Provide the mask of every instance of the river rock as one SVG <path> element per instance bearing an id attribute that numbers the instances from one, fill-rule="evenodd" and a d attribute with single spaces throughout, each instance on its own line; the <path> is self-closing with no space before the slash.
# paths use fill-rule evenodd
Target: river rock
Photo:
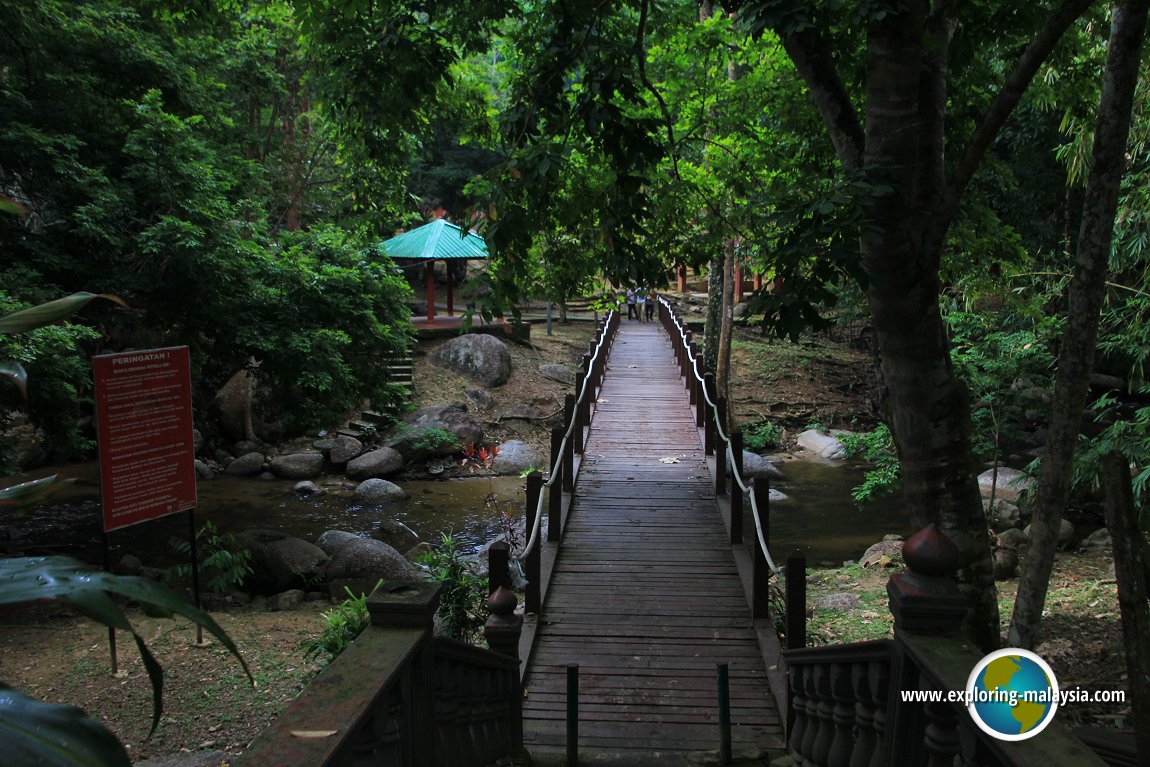
<path id="1" fill-rule="evenodd" d="M 346 473 L 349 478 L 358 479 L 381 478 L 395 473 L 402 469 L 404 462 L 403 456 L 396 450 L 390 447 L 382 447 L 359 456 L 348 463 L 346 469 Z"/>
<path id="2" fill-rule="evenodd" d="M 253 451 L 246 453 L 231 461 L 227 465 L 225 472 L 230 475 L 239 476 L 254 476 L 259 474 L 262 470 L 266 459 L 263 453 Z"/>
<path id="3" fill-rule="evenodd" d="M 1019 564 L 1019 557 L 1017 551 L 1013 548 L 1001 548 L 994 551 L 993 560 L 993 574 L 996 581 L 1012 579 L 1017 576 Z"/>
<path id="4" fill-rule="evenodd" d="M 470 388 L 465 391 L 465 396 L 474 408 L 478 410 L 484 410 L 491 406 L 492 402 L 492 396 L 487 390 L 479 388 Z"/>
<path id="5" fill-rule="evenodd" d="M 979 487 L 983 498 L 990 498 L 992 487 L 997 486 L 994 496 L 1010 503 L 1015 503 L 1022 492 L 1031 488 L 1033 484 L 1033 480 L 1020 471 L 1009 467 L 998 467 L 997 472 L 997 480 L 995 481 L 994 469 L 988 469 L 978 476 Z"/>
<path id="6" fill-rule="evenodd" d="M 299 480 L 311 479 L 320 476 L 326 463 L 323 454 L 318 452 L 302 452 L 278 456 L 271 459 L 270 468 L 275 475 L 281 478 Z"/>
<path id="7" fill-rule="evenodd" d="M 361 441 L 353 437 L 346 435 L 339 435 L 333 441 L 329 454 L 329 459 L 332 464 L 337 465 L 341 465 L 345 464 L 361 455 L 364 451 L 364 446 Z"/>
<path id="8" fill-rule="evenodd" d="M 208 480 L 215 478 L 215 472 L 208 464 L 201 460 L 196 459 L 194 463 L 194 467 L 197 479 Z"/>
<path id="9" fill-rule="evenodd" d="M 266 593 L 278 593 L 322 578 L 329 557 L 322 549 L 308 542 L 278 531 L 266 530 L 249 530 L 236 535 L 237 546 L 251 551 L 252 583 L 257 589 Z"/>
<path id="10" fill-rule="evenodd" d="M 409 460 L 418 460 L 435 455 L 442 457 L 451 455 L 461 447 L 479 443 L 483 437 L 483 429 L 479 422 L 464 411 L 452 405 L 437 405 L 420 409 L 404 417 L 404 423 L 408 426 L 387 441 L 388 445 L 401 453 Z M 429 453 L 419 448 L 420 439 L 424 433 L 434 429 L 441 429 L 453 435 L 458 440 L 458 445 L 442 444 L 439 450 Z"/>
<path id="11" fill-rule="evenodd" d="M 420 538 L 413 530 L 398 520 L 390 519 L 385 519 L 380 522 L 380 526 L 372 532 L 372 537 L 377 540 L 383 541 L 398 551 L 405 552 L 411 550 L 420 543 Z"/>
<path id="12" fill-rule="evenodd" d="M 1010 528 L 997 534 L 997 539 L 1000 546 L 1018 547 L 1027 544 L 1028 540 L 1027 534 L 1023 530 L 1016 528 Z"/>
<path id="13" fill-rule="evenodd" d="M 550 469 L 546 465 L 546 459 L 532 446 L 520 440 L 508 440 L 499 445 L 499 450 L 492 463 L 492 472 L 498 475 L 509 475 L 518 474 L 529 469 L 535 469 L 546 472 Z"/>
<path id="14" fill-rule="evenodd" d="M 485 334 L 469 334 L 450 339 L 429 356 L 429 360 L 432 364 L 468 378 L 488 388 L 495 388 L 503 385 L 509 380 L 512 367 L 511 355 L 506 344 L 496 337 Z"/>
<path id="15" fill-rule="evenodd" d="M 772 462 L 757 454 L 743 450 L 743 475 L 745 479 L 765 477 L 771 480 L 783 481 L 787 476 Z"/>
<path id="16" fill-rule="evenodd" d="M 1014 526 L 1021 518 L 1021 512 L 1019 507 L 1000 498 L 995 498 L 993 511 L 991 510 L 989 499 L 984 499 L 983 502 L 984 511 L 993 521 L 997 529 L 1002 529 Z"/>
<path id="17" fill-rule="evenodd" d="M 825 609 L 843 611 L 853 609 L 859 606 L 860 602 L 860 598 L 854 594 L 846 592 L 840 592 L 827 595 L 820 598 L 816 604 L 816 609 Z"/>
<path id="18" fill-rule="evenodd" d="M 1058 548 L 1066 548 L 1072 545 L 1077 537 L 1072 523 L 1065 519 L 1061 519 L 1057 541 Z M 1024 531 L 1028 539 L 1030 538 L 1032 525 L 1027 525 Z"/>
<path id="19" fill-rule="evenodd" d="M 865 568 L 876 565 L 889 566 L 896 560 L 900 560 L 902 556 L 903 541 L 888 541 L 884 540 L 869 547 L 860 559 L 859 564 Z"/>
<path id="20" fill-rule="evenodd" d="M 336 598 L 345 598 L 345 585 L 355 593 L 369 593 L 379 580 L 415 582 L 422 579 L 424 574 L 391 546 L 379 540 L 365 538 L 349 543 L 338 550 L 327 567 L 327 576 L 330 594 Z"/>
<path id="21" fill-rule="evenodd" d="M 549 379 L 568 385 L 573 385 L 575 382 L 575 374 L 570 366 L 561 364 L 541 364 L 538 368 L 540 374 Z"/>
<path id="22" fill-rule="evenodd" d="M 769 491 L 769 502 L 772 503 L 784 502 L 789 500 L 789 496 L 782 492 L 772 487 Z"/>
<path id="23" fill-rule="evenodd" d="M 355 490 L 356 499 L 369 505 L 377 505 L 404 500 L 407 496 L 406 492 L 397 485 L 384 479 L 376 478 L 369 478 L 358 485 Z"/>
<path id="24" fill-rule="evenodd" d="M 326 553 L 330 557 L 334 557 L 338 550 L 344 546 L 352 542 L 360 539 L 362 537 L 350 532 L 339 530 L 327 530 L 319 536 L 315 544 Z"/>
<path id="25" fill-rule="evenodd" d="M 1108 528 L 1102 527 L 1088 535 L 1082 542 L 1083 548 L 1092 549 L 1098 549 L 1112 546 L 1112 537 Z"/>
<path id="26" fill-rule="evenodd" d="M 241 440 L 234 443 L 232 447 L 233 454 L 239 456 L 249 452 L 265 452 L 259 442 L 254 440 Z"/>
<path id="27" fill-rule="evenodd" d="M 250 371 L 244 368 L 237 371 L 218 391 L 213 399 L 212 406 L 217 415 L 221 431 L 227 437 L 238 440 L 254 440 L 255 436 L 252 421 L 252 411 L 254 384 Z"/>
<path id="28" fill-rule="evenodd" d="M 832 460 L 840 460 L 846 458 L 846 450 L 842 443 L 837 439 L 816 429 L 809 429 L 797 435 L 796 440 L 798 445 L 805 450 L 825 459 Z"/>
<path id="29" fill-rule="evenodd" d="M 306 600 L 306 593 L 300 589 L 291 589 L 274 595 L 268 599 L 269 609 L 273 611 L 292 611 Z"/>
<path id="30" fill-rule="evenodd" d="M 312 481 L 308 480 L 304 480 L 296 483 L 293 487 L 293 491 L 297 496 L 306 497 L 316 495 L 324 491 Z"/>

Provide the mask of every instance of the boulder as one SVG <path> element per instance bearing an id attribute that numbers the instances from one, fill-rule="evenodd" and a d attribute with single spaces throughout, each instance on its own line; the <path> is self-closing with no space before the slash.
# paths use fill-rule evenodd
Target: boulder
<path id="1" fill-rule="evenodd" d="M 352 542 L 360 539 L 362 537 L 353 533 L 340 530 L 327 530 L 319 536 L 315 544 L 326 553 L 330 557 L 334 557 L 338 550 L 344 546 Z"/>
<path id="2" fill-rule="evenodd" d="M 254 440 L 241 440 L 233 444 L 232 449 L 233 454 L 238 456 L 250 452 L 264 452 L 260 443 Z"/>
<path id="3" fill-rule="evenodd" d="M 547 460 L 540 452 L 527 443 L 519 440 L 508 440 L 499 445 L 499 451 L 492 463 L 492 472 L 498 475 L 509 475 L 518 474 L 532 468 L 545 472 L 549 470 L 546 464 Z"/>
<path id="4" fill-rule="evenodd" d="M 377 505 L 404 500 L 407 496 L 406 492 L 397 485 L 384 479 L 376 478 L 369 478 L 358 485 L 355 490 L 356 499 L 364 504 Z"/>
<path id="5" fill-rule="evenodd" d="M 380 527 L 372 532 L 372 537 L 385 543 L 402 552 L 410 551 L 420 543 L 420 538 L 413 530 L 398 520 L 386 519 L 380 522 Z"/>
<path id="6" fill-rule="evenodd" d="M 395 435 L 388 439 L 386 444 L 398 451 L 409 460 L 420 460 L 427 457 L 452 455 L 462 446 L 478 444 L 483 439 L 483 430 L 480 423 L 464 411 L 452 405 L 438 405 L 420 409 L 404 417 L 405 428 L 400 429 Z M 445 443 L 438 445 L 438 449 L 433 450 L 424 437 L 427 431 L 440 429 L 454 436 L 458 444 L 453 445 Z"/>
<path id="7" fill-rule="evenodd" d="M 323 454 L 318 452 L 303 452 L 278 456 L 270 459 L 270 469 L 279 478 L 298 480 L 313 479 L 321 474 L 325 465 L 325 460 Z"/>
<path id="8" fill-rule="evenodd" d="M 329 557 L 322 549 L 308 542 L 278 531 L 266 530 L 249 530 L 236 535 L 236 546 L 249 550 L 252 555 L 250 564 L 253 570 L 251 581 L 256 589 L 265 593 L 278 593 L 322 578 Z"/>
<path id="9" fill-rule="evenodd" d="M 355 593 L 369 593 L 379 580 L 403 581 L 410 582 L 421 580 L 424 576 L 423 572 L 412 564 L 391 546 L 381 541 L 372 539 L 362 539 L 349 543 L 338 550 L 326 569 L 330 595 L 336 598 L 345 598 L 345 585 Z"/>
<path id="10" fill-rule="evenodd" d="M 404 462 L 403 456 L 397 451 L 390 447 L 384 447 L 365 453 L 352 460 L 347 464 L 346 473 L 349 478 L 358 479 L 379 478 L 393 474 L 402 469 Z"/>
<path id="11" fill-rule="evenodd" d="M 1006 580 L 1011 579 L 1017 576 L 1019 564 L 1019 557 L 1017 551 L 1013 548 L 1001 548 L 994 551 L 993 560 L 993 572 L 995 580 Z"/>
<path id="12" fill-rule="evenodd" d="M 452 372 L 466 377 L 487 388 L 495 388 L 504 384 L 509 380 L 512 366 L 511 356 L 506 344 L 496 337 L 485 334 L 468 334 L 450 339 L 429 356 L 429 360 L 432 364 Z"/>
<path id="13" fill-rule="evenodd" d="M 212 403 L 213 409 L 217 412 L 221 431 L 227 438 L 238 440 L 255 440 L 255 435 L 252 420 L 252 411 L 254 384 L 250 371 L 245 368 L 237 371 L 217 392 Z"/>
<path id="14" fill-rule="evenodd" d="M 353 437 L 345 435 L 339 435 L 332 441 L 332 445 L 329 451 L 329 459 L 332 464 L 337 465 L 343 465 L 356 458 L 364 452 L 364 446 L 361 441 Z"/>
<path id="15" fill-rule="evenodd" d="M 840 460 L 846 458 L 846 450 L 842 443 L 837 439 L 816 429 L 809 429 L 797 435 L 796 442 L 802 448 L 817 456 L 830 460 Z"/>
<path id="16" fill-rule="evenodd" d="M 997 539 L 1000 546 L 1018 547 L 1027 544 L 1028 538 L 1026 533 L 1017 528 L 1010 528 L 997 534 Z"/>
<path id="17" fill-rule="evenodd" d="M 772 503 L 783 502 L 789 500 L 789 496 L 778 490 L 773 488 L 769 489 L 769 502 Z"/>
<path id="18" fill-rule="evenodd" d="M 575 382 L 575 372 L 570 366 L 561 364 L 541 364 L 538 368 L 540 374 L 549 379 L 567 385 L 573 385 Z"/>
<path id="19" fill-rule="evenodd" d="M 1015 503 L 1022 492 L 1031 488 L 1033 484 L 1033 480 L 1020 471 L 1009 467 L 998 467 L 997 472 L 997 477 L 995 481 L 995 469 L 988 469 L 978 476 L 979 487 L 983 498 L 990 499 L 992 487 L 996 487 L 994 494 L 995 498 L 999 498 L 1010 503 Z"/>
<path id="20" fill-rule="evenodd" d="M 228 463 L 225 472 L 230 475 L 239 476 L 254 476 L 259 474 L 263 469 L 266 458 L 261 452 L 248 452 L 233 460 Z"/>
<path id="21" fill-rule="evenodd" d="M 215 478 L 215 472 L 208 464 L 201 460 L 196 459 L 194 463 L 194 467 L 197 479 L 208 480 Z"/>
<path id="22" fill-rule="evenodd" d="M 743 450 L 743 475 L 745 479 L 765 477 L 771 480 L 785 481 L 786 476 L 774 463 L 757 454 Z"/>
<path id="23" fill-rule="evenodd" d="M 903 541 L 888 541 L 884 540 L 869 547 L 860 559 L 859 564 L 864 568 L 876 565 L 887 566 L 893 564 L 895 560 L 901 560 Z"/>

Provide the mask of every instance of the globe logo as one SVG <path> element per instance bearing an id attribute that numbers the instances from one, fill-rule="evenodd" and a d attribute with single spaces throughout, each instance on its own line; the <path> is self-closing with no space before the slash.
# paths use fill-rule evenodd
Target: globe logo
<path id="1" fill-rule="evenodd" d="M 1058 705 L 1058 681 L 1047 662 L 1032 652 L 1018 648 L 1005 648 L 986 655 L 976 666 L 968 679 L 966 693 L 967 707 L 974 721 L 984 732 L 997 739 L 1008 741 L 1025 740 L 1038 734 L 1051 722 Z"/>

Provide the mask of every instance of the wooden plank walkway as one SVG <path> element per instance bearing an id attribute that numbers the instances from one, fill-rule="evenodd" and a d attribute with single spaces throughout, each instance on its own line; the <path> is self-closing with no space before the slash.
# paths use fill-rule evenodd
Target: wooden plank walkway
<path id="1" fill-rule="evenodd" d="M 614 345 L 588 441 L 569 520 L 541 616 L 536 646 L 527 672 L 524 711 L 525 745 L 535 754 L 565 749 L 566 666 L 580 665 L 580 752 L 634 756 L 634 763 L 656 759 L 662 764 L 679 764 L 687 752 L 719 748 L 716 663 L 729 663 L 734 748 L 781 749 L 782 729 L 737 570 L 716 501 L 694 419 L 667 337 L 659 324 L 624 322 Z"/>

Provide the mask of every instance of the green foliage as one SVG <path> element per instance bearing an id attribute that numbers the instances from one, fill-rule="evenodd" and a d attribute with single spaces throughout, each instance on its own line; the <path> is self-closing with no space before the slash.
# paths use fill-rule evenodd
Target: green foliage
<path id="1" fill-rule="evenodd" d="M 486 583 L 472 571 L 453 537 L 446 533 L 441 536 L 441 543 L 419 558 L 419 562 L 429 569 L 432 579 L 444 583 L 438 613 L 443 629 L 448 637 L 462 641 L 473 642 L 480 636 L 486 617 Z"/>
<path id="2" fill-rule="evenodd" d="M 461 449 L 458 438 L 452 433 L 440 427 L 436 427 L 421 431 L 415 438 L 411 444 L 412 449 L 419 454 L 439 454 L 446 451 L 456 452 Z"/>
<path id="3" fill-rule="evenodd" d="M 207 578 L 205 585 L 211 593 L 223 594 L 234 588 L 242 586 L 245 578 L 253 572 L 250 565 L 251 551 L 238 547 L 234 535 L 227 532 L 221 534 L 209 519 L 196 532 L 196 552 L 198 556 L 200 573 Z M 187 539 L 180 537 L 171 537 L 168 545 L 179 553 L 187 557 L 191 556 L 191 545 Z M 168 577 L 189 577 L 191 573 L 191 563 L 182 563 L 169 570 Z"/>
<path id="4" fill-rule="evenodd" d="M 873 468 L 867 471 L 861 484 L 852 489 L 852 498 L 860 505 L 881 496 L 896 492 L 901 486 L 898 459 L 891 432 L 885 424 L 881 424 L 871 432 L 841 435 L 839 439 L 847 450 L 848 457 L 863 458 L 873 464 Z"/>
<path id="5" fill-rule="evenodd" d="M 763 421 L 743 428 L 744 447 L 751 452 L 758 453 L 771 448 L 777 447 L 782 437 L 783 431 L 782 427 L 777 424 L 767 421 Z"/>
<path id="6" fill-rule="evenodd" d="M 367 605 L 368 594 L 355 595 L 349 588 L 345 586 L 348 598 L 339 603 L 335 608 L 321 614 L 324 621 L 324 630 L 320 637 L 304 643 L 305 659 L 322 658 L 328 664 L 345 650 L 370 624 L 370 617 Z M 381 581 L 372 589 L 372 593 L 378 589 Z"/>

